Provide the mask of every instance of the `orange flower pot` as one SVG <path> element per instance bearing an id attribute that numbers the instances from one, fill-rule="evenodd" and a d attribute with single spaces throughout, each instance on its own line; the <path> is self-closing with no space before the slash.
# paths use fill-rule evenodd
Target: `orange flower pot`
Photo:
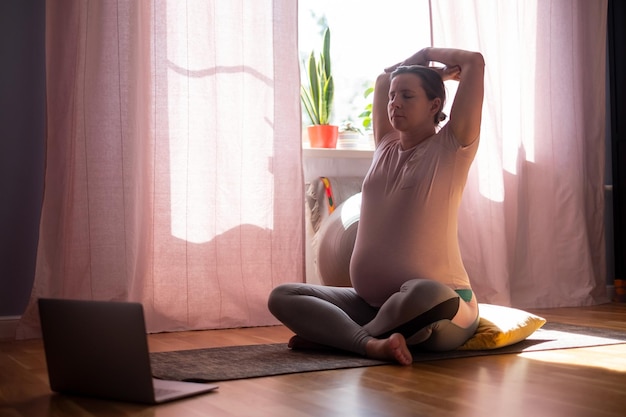
<path id="1" fill-rule="evenodd" d="M 338 133 L 338 126 L 334 125 L 315 125 L 309 126 L 307 128 L 311 148 L 335 148 L 337 143 Z"/>

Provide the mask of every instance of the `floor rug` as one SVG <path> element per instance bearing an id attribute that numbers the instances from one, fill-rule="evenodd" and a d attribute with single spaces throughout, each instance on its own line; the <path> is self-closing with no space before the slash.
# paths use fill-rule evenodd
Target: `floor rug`
<path id="1" fill-rule="evenodd" d="M 340 351 L 296 350 L 288 349 L 285 343 L 276 344 L 250 345 L 151 353 L 151 361 L 153 374 L 156 378 L 199 382 L 220 381 L 314 371 L 381 365 L 388 362 L 364 358 Z M 583 347 L 626 343 L 626 332 L 557 323 L 547 323 L 523 342 L 502 348 L 489 350 L 436 352 L 413 351 L 414 362 L 502 354 Z"/>

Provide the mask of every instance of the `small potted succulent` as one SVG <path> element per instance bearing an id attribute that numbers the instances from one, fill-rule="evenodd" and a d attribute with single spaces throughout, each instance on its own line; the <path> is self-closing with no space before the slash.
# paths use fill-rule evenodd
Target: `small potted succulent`
<path id="1" fill-rule="evenodd" d="M 337 144 L 337 148 L 344 149 L 358 148 L 363 140 L 364 135 L 361 129 L 354 125 L 352 121 L 345 121 L 339 128 L 339 132 Z"/>

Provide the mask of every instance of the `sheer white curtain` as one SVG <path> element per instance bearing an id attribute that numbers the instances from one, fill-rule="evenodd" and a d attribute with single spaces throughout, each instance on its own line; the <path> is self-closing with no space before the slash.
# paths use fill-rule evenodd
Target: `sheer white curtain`
<path id="1" fill-rule="evenodd" d="M 464 259 L 480 301 L 522 307 L 547 307 L 588 305 L 606 301 L 603 180 L 604 175 L 605 119 L 605 46 L 607 2 L 578 0 L 522 1 L 510 2 L 494 0 L 431 0 L 433 45 L 482 51 L 486 61 L 486 88 L 480 149 L 470 175 L 460 215 L 460 234 Z"/>
<path id="2" fill-rule="evenodd" d="M 297 4 L 291 0 L 225 1 L 160 0 L 158 1 L 80 1 L 47 3 L 47 96 L 48 108 L 46 181 L 35 282 L 31 302 L 18 327 L 18 337 L 38 336 L 37 297 L 142 301 L 150 332 L 276 324 L 266 308 L 267 293 L 280 282 L 303 280 L 303 213 L 297 37 Z"/>

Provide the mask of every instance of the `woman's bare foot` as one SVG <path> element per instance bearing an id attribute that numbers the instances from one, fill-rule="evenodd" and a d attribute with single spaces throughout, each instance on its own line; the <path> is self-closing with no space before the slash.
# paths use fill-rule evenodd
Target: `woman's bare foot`
<path id="1" fill-rule="evenodd" d="M 386 339 L 379 339 L 373 338 L 368 341 L 366 345 L 366 356 L 374 359 L 389 360 L 393 360 L 402 365 L 410 365 L 412 362 L 412 356 L 409 350 L 403 335 L 399 333 L 395 333 Z"/>

